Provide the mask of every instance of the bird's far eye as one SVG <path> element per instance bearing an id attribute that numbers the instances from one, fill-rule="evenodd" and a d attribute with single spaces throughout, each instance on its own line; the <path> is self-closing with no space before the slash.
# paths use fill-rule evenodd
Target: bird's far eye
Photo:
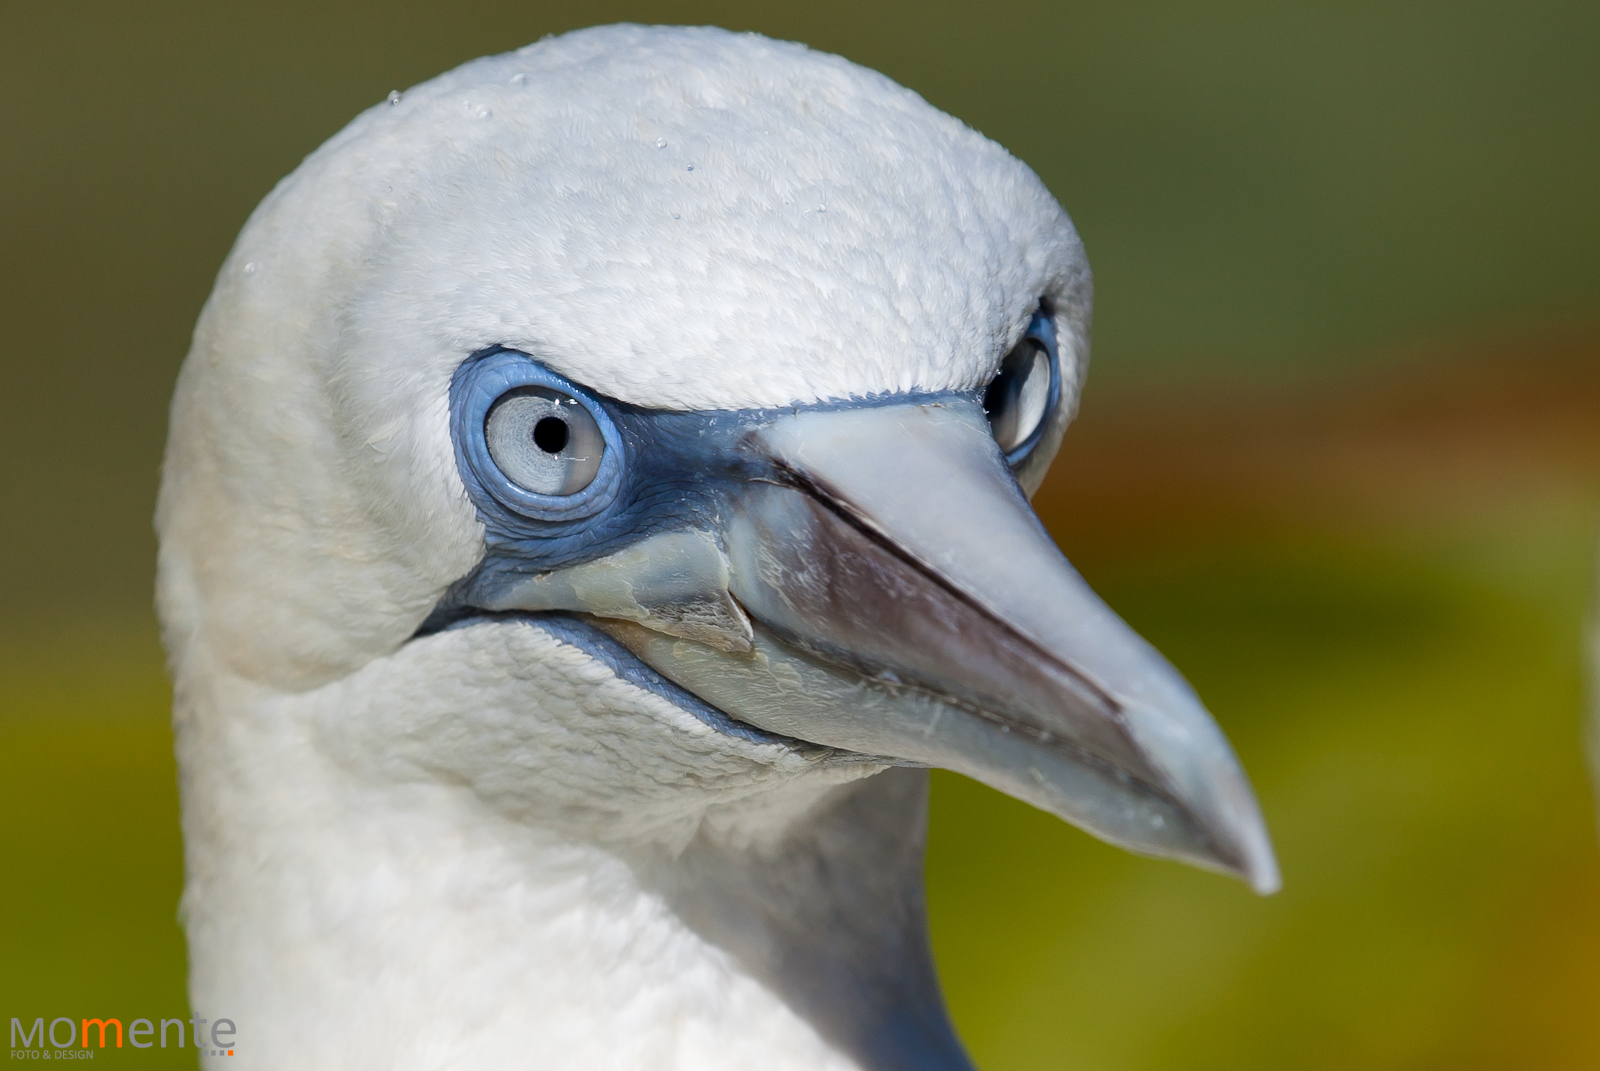
<path id="1" fill-rule="evenodd" d="M 1052 404 L 1053 380 L 1052 353 L 1036 320 L 1035 327 L 1006 357 L 984 393 L 983 406 L 993 434 L 1002 451 L 1015 463 L 1038 433 Z"/>
<path id="2" fill-rule="evenodd" d="M 548 388 L 528 386 L 508 391 L 495 402 L 484 421 L 485 441 L 492 460 L 505 476 L 524 490 L 540 495 L 563 496 L 575 494 L 589 486 L 599 471 L 605 451 L 605 438 L 594 418 L 583 405 L 570 396 Z"/>

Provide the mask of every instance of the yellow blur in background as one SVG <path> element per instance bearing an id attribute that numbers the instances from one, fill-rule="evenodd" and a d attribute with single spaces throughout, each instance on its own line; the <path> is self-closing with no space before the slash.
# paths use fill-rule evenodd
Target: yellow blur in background
<path id="1" fill-rule="evenodd" d="M 9 5 L 0 12 L 0 597 L 0 1018 L 185 1017 L 177 802 L 160 653 L 148 606 L 154 547 L 149 526 L 168 392 L 211 277 L 253 203 L 356 111 L 460 62 L 582 25 L 613 21 L 708 22 L 804 41 L 882 70 L 1005 144 L 1040 172 L 1080 225 L 1097 275 L 1096 359 L 1081 414 L 1036 505 L 1065 550 L 1103 597 L 1187 674 L 1233 740 L 1258 790 L 1284 866 L 1285 891 L 1266 900 L 1225 879 L 1125 855 L 969 781 L 937 775 L 928 873 L 934 943 L 955 1021 L 983 1069 L 1600 1068 L 1600 849 L 1584 762 L 1584 668 L 1600 519 L 1600 8 L 1591 3 L 1179 3 L 1074 4 L 462 3 L 371 2 L 223 6 L 197 3 Z M 147 1065 L 194 1064 L 194 1051 L 110 1049 L 95 1058 Z"/>

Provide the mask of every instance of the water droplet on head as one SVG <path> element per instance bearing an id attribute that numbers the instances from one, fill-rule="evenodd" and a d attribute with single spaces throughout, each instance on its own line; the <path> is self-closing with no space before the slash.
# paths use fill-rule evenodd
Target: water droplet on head
<path id="1" fill-rule="evenodd" d="M 476 112 L 476 117 L 481 120 L 491 118 L 493 113 L 488 107 L 481 107 Z"/>
<path id="2" fill-rule="evenodd" d="M 691 165 L 687 165 L 686 170 L 690 172 L 694 171 L 694 165 L 690 164 Z"/>
<path id="3" fill-rule="evenodd" d="M 815 211 L 819 213 L 825 213 L 827 210 L 826 206 L 821 204 L 817 204 Z"/>
<path id="4" fill-rule="evenodd" d="M 515 85 L 525 85 L 527 81 L 527 74 L 519 72 L 512 76 L 511 83 Z"/>
<path id="5" fill-rule="evenodd" d="M 402 99 L 402 94 L 397 90 L 391 90 L 388 94 L 386 100 L 391 106 L 398 105 Z"/>
<path id="6" fill-rule="evenodd" d="M 663 138 L 657 138 L 655 144 L 656 148 L 663 149 L 668 145 L 667 141 Z"/>
<path id="7" fill-rule="evenodd" d="M 258 271 L 259 267 L 256 262 L 247 262 L 243 268 L 243 272 L 248 275 L 254 274 Z"/>

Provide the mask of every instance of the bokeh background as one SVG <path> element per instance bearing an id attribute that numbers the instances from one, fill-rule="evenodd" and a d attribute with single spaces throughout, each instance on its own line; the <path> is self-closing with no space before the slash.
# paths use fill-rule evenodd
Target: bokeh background
<path id="1" fill-rule="evenodd" d="M 1583 657 L 1600 523 L 1600 4 L 1535 0 L 877 3 L 288 0 L 272 3 L 60 1 L 0 4 L 0 932 L 0 1017 L 177 1016 L 183 1008 L 184 949 L 175 921 L 181 862 L 164 676 L 149 605 L 154 546 L 149 522 L 169 389 L 212 275 L 250 209 L 297 161 L 362 108 L 460 62 L 582 25 L 611 21 L 708 22 L 801 40 L 885 71 L 1028 160 L 1076 217 L 1097 272 L 1096 354 L 1083 411 L 1037 504 L 1066 550 L 1100 592 L 1194 680 L 1253 774 L 1282 858 L 1285 891 L 1265 900 L 1224 879 L 1126 856 L 959 777 L 937 779 L 929 869 L 933 934 L 955 1020 L 986 1069 L 1600 1068 L 1600 850 L 1583 759 Z M 179 1054 L 112 1050 L 96 1057 L 154 1065 Z"/>

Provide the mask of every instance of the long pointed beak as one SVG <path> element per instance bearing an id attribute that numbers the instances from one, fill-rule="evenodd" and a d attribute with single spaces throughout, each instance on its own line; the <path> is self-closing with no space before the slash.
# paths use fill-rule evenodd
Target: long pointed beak
<path id="1" fill-rule="evenodd" d="M 1014 481 L 975 401 L 953 400 L 926 404 L 801 411 L 751 431 L 742 446 L 761 455 L 772 476 L 749 483 L 732 501 L 720 535 L 726 560 L 704 541 L 689 555 L 680 533 L 667 554 L 632 553 L 658 563 L 647 570 L 606 559 L 580 568 L 602 576 L 622 565 L 630 577 L 631 607 L 622 613 L 578 600 L 565 605 L 603 615 L 592 620 L 669 679 L 743 721 L 779 734 L 901 762 L 959 771 L 1135 852 L 1174 858 L 1237 875 L 1263 894 L 1279 887 L 1277 865 L 1254 795 L 1224 736 L 1177 671 L 1097 598 L 1058 550 Z M 506 605 L 532 605 L 526 592 Z M 701 576 L 701 594 L 686 597 Z"/>

